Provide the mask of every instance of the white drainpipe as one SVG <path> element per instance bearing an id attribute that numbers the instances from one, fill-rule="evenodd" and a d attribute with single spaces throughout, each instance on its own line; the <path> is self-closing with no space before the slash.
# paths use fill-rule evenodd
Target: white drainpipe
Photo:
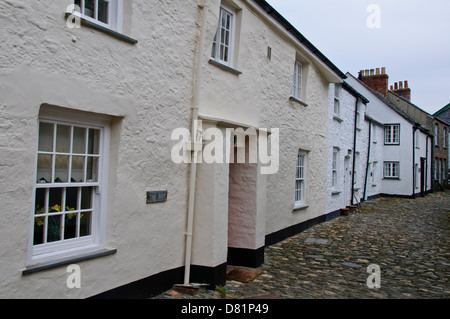
<path id="1" fill-rule="evenodd" d="M 203 56 L 204 40 L 206 32 L 206 0 L 204 0 L 198 6 L 202 11 L 202 23 L 199 47 L 197 51 L 198 57 L 196 69 L 196 75 L 194 81 L 195 88 L 194 91 L 192 111 L 191 136 L 191 169 L 190 173 L 189 196 L 187 219 L 185 255 L 185 268 L 184 285 L 188 285 L 190 281 L 190 267 L 191 263 L 193 227 L 195 198 L 196 194 L 196 181 L 197 161 L 198 151 L 196 150 L 197 134 L 197 126 L 199 106 L 199 102 L 201 79 L 201 71 L 203 64 Z"/>

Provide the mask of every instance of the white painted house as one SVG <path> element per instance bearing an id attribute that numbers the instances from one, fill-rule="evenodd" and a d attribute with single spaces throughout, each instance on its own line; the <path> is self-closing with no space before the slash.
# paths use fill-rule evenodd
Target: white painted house
<path id="1" fill-rule="evenodd" d="M 17 0 L 0 2 L 1 19 L 0 80 L 0 186 L 1 217 L 0 298 L 46 298 L 141 297 L 158 293 L 176 283 L 203 282 L 212 285 L 224 283 L 227 263 L 258 265 L 264 261 L 264 247 L 326 219 L 328 140 L 328 88 L 331 83 L 342 83 L 345 75 L 267 3 L 261 0 L 109 1 L 39 2 Z M 261 174 L 268 162 L 245 163 L 173 161 L 173 146 L 180 141 L 172 133 L 179 128 L 195 133 L 195 139 L 181 140 L 188 158 L 209 152 L 211 135 L 224 136 L 223 153 L 227 158 L 248 146 L 253 136 L 267 134 L 271 140 L 279 131 L 279 156 L 275 156 L 276 144 L 270 144 L 270 163 L 276 166 L 275 174 Z M 67 279 L 73 269 L 80 271 L 80 288 L 69 286 Z M 245 131 L 251 135 L 249 142 L 241 138 Z M 78 11 L 68 4 L 82 6 Z M 78 268 L 66 268 L 74 263 Z"/>
<path id="2" fill-rule="evenodd" d="M 371 147 L 369 162 L 369 176 L 366 193 L 368 198 L 379 195 L 385 195 L 407 197 L 413 197 L 431 191 L 431 146 L 432 138 L 427 130 L 399 109 L 381 94 L 376 92 L 351 74 L 347 73 L 347 82 L 370 101 L 367 105 L 366 115 L 367 121 L 372 122 Z M 384 72 L 377 72 L 376 76 L 383 76 Z"/>
<path id="3" fill-rule="evenodd" d="M 369 101 L 346 82 L 345 81 L 341 84 L 331 84 L 329 92 L 328 133 L 328 169 L 327 202 L 327 212 L 336 216 L 341 215 L 341 210 L 361 201 L 364 193 L 364 188 L 367 171 L 368 124 L 365 120 L 366 106 Z"/>

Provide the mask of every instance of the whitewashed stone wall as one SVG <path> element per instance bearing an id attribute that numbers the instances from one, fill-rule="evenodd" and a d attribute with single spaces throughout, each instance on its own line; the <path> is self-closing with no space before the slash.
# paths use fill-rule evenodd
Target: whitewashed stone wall
<path id="1" fill-rule="evenodd" d="M 334 110 L 335 84 L 330 84 L 329 91 L 329 99 L 328 122 L 329 127 L 328 142 L 328 174 L 327 191 L 327 212 L 332 212 L 350 205 L 351 201 L 351 174 L 353 159 L 352 155 L 354 140 L 354 129 L 355 107 L 356 98 L 340 86 L 339 95 L 340 112 L 337 115 Z M 337 184 L 335 188 L 332 185 L 333 148 L 339 148 L 337 163 Z M 349 166 L 347 172 L 344 166 L 346 162 Z"/>
<path id="2" fill-rule="evenodd" d="M 0 3 L 1 48 L 0 53 L 0 116 L 2 120 L 0 150 L 1 216 L 5 221 L 0 226 L 1 256 L 0 297 L 40 298 L 85 298 L 165 270 L 182 266 L 184 259 L 184 234 L 186 222 L 187 184 L 188 171 L 186 165 L 175 165 L 170 159 L 171 144 L 170 133 L 176 127 L 189 127 L 194 63 L 199 31 L 197 23 L 200 13 L 196 1 L 159 1 L 156 10 L 154 4 L 144 0 L 125 1 L 123 32 L 140 42 L 133 45 L 91 28 L 69 29 L 63 16 L 70 1 L 45 2 L 41 1 L 7 0 Z M 46 103 L 69 109 L 111 116 L 112 124 L 108 194 L 106 248 L 117 248 L 117 254 L 80 263 L 82 274 L 81 289 L 69 290 L 66 285 L 67 274 L 65 266 L 25 276 L 21 274 L 26 266 L 33 198 L 38 120 L 41 105 Z M 168 202 L 152 205 L 146 205 L 146 190 L 168 190 Z"/>

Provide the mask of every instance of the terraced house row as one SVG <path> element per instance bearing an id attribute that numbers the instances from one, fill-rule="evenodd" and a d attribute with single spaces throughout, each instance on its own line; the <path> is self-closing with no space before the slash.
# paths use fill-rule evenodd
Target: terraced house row
<path id="1" fill-rule="evenodd" d="M 22 298 L 150 297 L 176 284 L 205 283 L 212 286 L 224 284 L 227 264 L 257 267 L 264 262 L 264 248 L 316 224 L 339 216 L 350 206 L 377 196 L 421 196 L 433 190 L 435 145 L 434 118 L 422 111 L 425 121 L 411 115 L 407 108 L 420 109 L 393 89 L 388 90 L 388 77 L 384 68 L 365 70 L 356 75 L 342 72 L 265 0 L 189 0 L 185 1 L 93 0 L 42 2 L 7 0 L 1 2 L 0 93 L 0 182 L 1 222 L 0 297 Z M 78 284 L 68 284 L 72 275 Z"/>

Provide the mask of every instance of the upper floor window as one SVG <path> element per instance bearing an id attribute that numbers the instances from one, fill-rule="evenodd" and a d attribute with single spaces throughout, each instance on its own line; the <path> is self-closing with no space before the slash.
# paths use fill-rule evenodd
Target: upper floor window
<path id="1" fill-rule="evenodd" d="M 435 146 L 438 146 L 439 132 L 439 128 L 438 124 L 435 124 Z"/>
<path id="2" fill-rule="evenodd" d="M 219 25 L 213 43 L 211 54 L 212 59 L 229 66 L 232 66 L 234 50 L 234 44 L 235 20 L 236 12 L 230 8 L 222 6 L 220 10 Z"/>
<path id="3" fill-rule="evenodd" d="M 385 144 L 392 145 L 396 145 L 400 144 L 400 124 L 388 124 L 390 125 L 385 125 Z"/>
<path id="4" fill-rule="evenodd" d="M 339 84 L 335 84 L 334 87 L 335 88 L 334 93 L 334 114 L 338 116 L 340 115 L 340 86 Z"/>
<path id="5" fill-rule="evenodd" d="M 79 10 L 81 17 L 87 20 L 97 24 L 104 27 L 120 32 L 121 26 L 120 22 L 122 15 L 123 0 L 73 0 L 76 7 L 75 11 Z"/>
<path id="6" fill-rule="evenodd" d="M 302 100 L 302 71 L 303 67 L 301 62 L 297 60 L 295 63 L 294 70 L 294 76 L 292 85 L 291 96 L 296 99 L 298 100 Z"/>

